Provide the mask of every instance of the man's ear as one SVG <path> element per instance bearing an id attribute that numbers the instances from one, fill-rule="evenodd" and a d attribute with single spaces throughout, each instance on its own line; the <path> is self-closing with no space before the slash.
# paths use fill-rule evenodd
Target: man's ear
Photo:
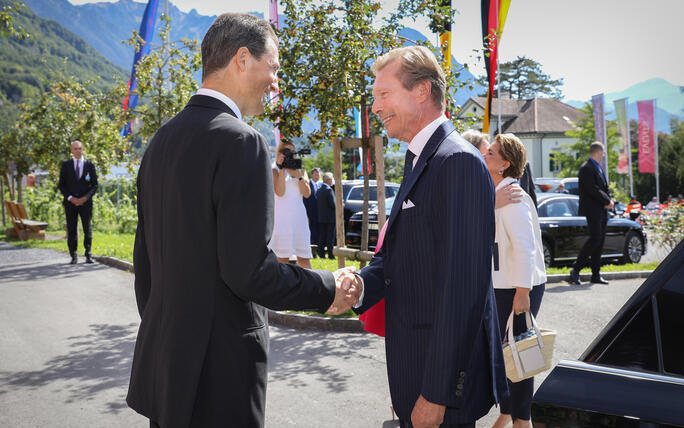
<path id="1" fill-rule="evenodd" d="M 421 102 L 423 102 L 429 99 L 431 95 L 431 82 L 427 81 L 428 80 L 423 80 L 417 84 L 418 88 L 418 95 Z"/>
<path id="2" fill-rule="evenodd" d="M 239 48 L 235 55 L 233 59 L 235 61 L 239 71 L 244 72 L 247 70 L 248 61 L 251 57 L 251 54 L 248 48 L 243 46 Z"/>

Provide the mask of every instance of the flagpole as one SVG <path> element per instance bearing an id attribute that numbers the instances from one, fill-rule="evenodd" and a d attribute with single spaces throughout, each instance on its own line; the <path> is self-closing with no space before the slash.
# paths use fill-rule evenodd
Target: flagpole
<path id="1" fill-rule="evenodd" d="M 653 99 L 653 132 L 654 136 L 655 158 L 655 169 L 656 189 L 656 193 L 658 202 L 660 202 L 659 177 L 659 173 L 658 150 L 658 143 L 656 113 L 657 100 Z"/>

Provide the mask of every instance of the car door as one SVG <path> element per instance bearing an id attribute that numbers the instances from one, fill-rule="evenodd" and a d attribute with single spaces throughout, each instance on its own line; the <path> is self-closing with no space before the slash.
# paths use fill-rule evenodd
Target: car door
<path id="1" fill-rule="evenodd" d="M 582 228 L 582 218 L 575 217 L 570 203 L 567 198 L 560 197 L 544 200 L 539 209 L 541 225 L 554 242 L 553 249 L 554 259 L 559 261 L 571 259 L 575 252 L 576 240 L 576 236 Z M 584 221 L 584 226 L 586 229 L 586 221 Z"/>

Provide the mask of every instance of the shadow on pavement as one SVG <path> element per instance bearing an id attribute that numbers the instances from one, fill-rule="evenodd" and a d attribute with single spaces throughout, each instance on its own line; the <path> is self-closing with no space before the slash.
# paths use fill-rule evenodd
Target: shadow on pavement
<path id="1" fill-rule="evenodd" d="M 127 389 L 138 324 L 132 323 L 126 325 L 90 324 L 91 332 L 85 335 L 69 337 L 71 352 L 56 357 L 46 362 L 43 370 L 12 372 L 0 371 L 0 395 L 17 388 L 37 389 L 55 383 L 57 387 L 63 388 L 69 393 L 66 402 L 71 403 L 91 400 L 99 393 L 106 390 Z M 109 413 L 117 413 L 127 406 L 122 396 L 121 399 L 106 404 Z"/>
<path id="2" fill-rule="evenodd" d="M 599 284 L 585 283 L 581 285 L 571 285 L 567 283 L 563 283 L 552 287 L 547 287 L 543 293 L 550 293 L 552 294 L 569 292 L 590 289 Z"/>
<path id="3" fill-rule="evenodd" d="M 270 338 L 269 365 L 269 379 L 273 381 L 286 381 L 289 387 L 297 388 L 307 386 L 306 376 L 314 376 L 318 381 L 323 382 L 329 391 L 337 393 L 347 391 L 353 378 L 345 370 L 328 364 L 325 360 L 347 360 L 372 359 L 371 356 L 363 354 L 363 350 L 371 345 L 371 341 L 368 335 L 362 334 L 343 333 L 335 334 L 328 332 L 279 328 L 279 335 Z"/>
<path id="4" fill-rule="evenodd" d="M 71 265 L 68 263 L 70 259 L 66 256 L 64 261 L 58 260 L 50 260 L 51 264 L 44 264 L 38 265 L 34 262 L 15 264 L 8 266 L 0 267 L 0 284 L 24 281 L 38 281 L 46 279 L 67 278 L 75 277 L 85 272 L 90 272 L 98 270 L 107 269 L 107 267 L 98 263 L 90 265 L 82 263 L 75 265 Z"/>

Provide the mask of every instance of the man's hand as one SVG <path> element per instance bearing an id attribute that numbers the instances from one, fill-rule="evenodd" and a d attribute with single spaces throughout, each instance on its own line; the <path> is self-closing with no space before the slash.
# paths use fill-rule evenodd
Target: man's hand
<path id="1" fill-rule="evenodd" d="M 509 204 L 514 203 L 518 203 L 522 199 L 524 190 L 520 186 L 516 184 L 509 184 L 496 191 L 495 202 L 495 208 L 501 208 Z"/>
<path id="2" fill-rule="evenodd" d="M 516 291 L 514 296 L 512 308 L 513 312 L 517 315 L 519 315 L 530 310 L 530 299 L 529 297 L 530 289 L 522 287 L 516 287 Z"/>
<path id="3" fill-rule="evenodd" d="M 445 411 L 445 406 L 429 402 L 421 395 L 420 395 L 414 406 L 411 416 L 411 420 L 414 428 L 438 428 L 442 423 Z"/>
<path id="4" fill-rule="evenodd" d="M 85 197 L 72 197 L 70 200 L 71 203 L 76 206 L 80 206 L 84 204 L 86 199 Z"/>
<path id="5" fill-rule="evenodd" d="M 612 201 L 607 205 L 603 207 L 608 210 L 612 210 L 614 206 L 614 201 L 610 200 Z"/>
<path id="6" fill-rule="evenodd" d="M 336 281 L 336 293 L 333 303 L 326 313 L 332 315 L 339 315 L 349 310 L 352 306 L 357 304 L 362 292 L 362 285 L 361 283 L 353 272 L 353 267 L 339 269 L 334 274 Z"/>

